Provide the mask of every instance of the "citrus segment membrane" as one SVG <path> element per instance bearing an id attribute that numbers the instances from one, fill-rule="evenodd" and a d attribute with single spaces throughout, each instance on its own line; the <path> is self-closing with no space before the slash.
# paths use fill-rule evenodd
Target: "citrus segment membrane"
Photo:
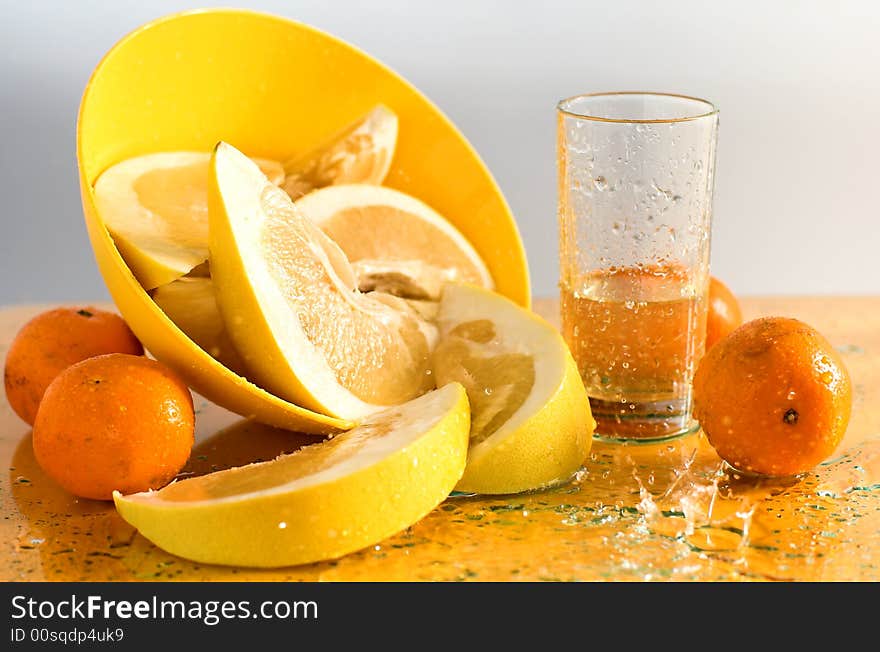
<path id="1" fill-rule="evenodd" d="M 516 413 L 529 396 L 535 384 L 535 359 L 530 354 L 509 352 L 502 341 L 497 339 L 494 323 L 486 318 L 458 323 L 447 331 L 436 351 L 434 371 L 440 379 L 456 378 L 466 386 L 472 409 L 471 445 L 475 446 L 491 436 Z"/>
<path id="2" fill-rule="evenodd" d="M 292 198 L 296 199 L 318 188 L 345 183 L 362 183 L 381 184 L 388 173 L 397 143 L 398 119 L 395 113 L 383 105 L 378 105 L 369 112 L 348 125 L 317 147 L 284 163 L 286 176 L 281 186 Z"/>
<path id="3" fill-rule="evenodd" d="M 540 319 L 498 295 L 463 286 L 449 285 L 444 292 L 438 317 L 439 341 L 433 355 L 433 367 L 438 383 L 457 381 L 465 385 L 472 407 L 472 443 L 475 454 L 481 452 L 481 444 L 491 445 L 492 436 L 503 438 L 551 398 L 564 374 L 566 347 L 560 347 L 557 333 Z"/>

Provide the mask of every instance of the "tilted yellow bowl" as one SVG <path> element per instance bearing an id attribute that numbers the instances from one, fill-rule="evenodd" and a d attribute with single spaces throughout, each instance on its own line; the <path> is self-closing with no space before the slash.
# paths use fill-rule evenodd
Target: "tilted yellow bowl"
<path id="1" fill-rule="evenodd" d="M 144 25 L 118 42 L 96 67 L 84 91 L 78 119 L 77 154 L 85 219 L 98 267 L 120 312 L 150 352 L 176 370 L 195 391 L 229 410 L 281 428 L 318 433 L 350 426 L 345 421 L 321 415 L 274 397 L 221 365 L 195 344 L 169 320 L 137 282 L 119 254 L 96 209 L 93 183 L 106 168 L 127 158 L 152 152 L 176 150 L 210 150 L 218 140 L 225 140 L 250 155 L 283 161 L 314 146 L 380 101 L 399 115 L 399 144 L 385 184 L 421 198 L 455 224 L 483 257 L 501 293 L 527 307 L 530 301 L 527 263 L 517 227 L 503 196 L 484 164 L 457 128 L 419 91 L 387 67 L 340 39 L 280 17 L 239 10 L 203 10 L 172 15 Z"/>

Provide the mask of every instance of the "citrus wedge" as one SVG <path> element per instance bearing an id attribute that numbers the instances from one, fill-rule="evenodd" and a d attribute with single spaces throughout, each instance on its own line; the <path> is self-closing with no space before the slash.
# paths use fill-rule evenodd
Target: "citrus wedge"
<path id="1" fill-rule="evenodd" d="M 415 299 L 438 299 L 443 285 L 451 281 L 462 281 L 489 288 L 493 287 L 492 277 L 476 250 L 452 224 L 422 201 L 405 193 L 389 188 L 365 184 L 334 185 L 311 193 L 296 201 L 295 206 L 301 213 L 320 227 L 346 254 L 357 276 L 360 289 L 366 291 L 377 290 Z"/>
<path id="2" fill-rule="evenodd" d="M 244 367 L 227 333 L 217 305 L 213 283 L 209 276 L 186 276 L 168 284 L 158 287 L 151 292 L 152 298 L 172 321 L 198 345 L 211 356 L 238 374 L 244 375 Z"/>
<path id="3" fill-rule="evenodd" d="M 231 339 L 253 381 L 279 397 L 327 415 L 354 420 L 387 406 L 401 403 L 435 387 L 429 368 L 429 353 L 435 333 L 434 328 L 402 299 L 378 293 L 363 294 L 357 289 L 352 268 L 342 251 L 316 226 L 300 215 L 287 195 L 268 181 L 256 164 L 228 144 L 219 143 L 214 153 L 209 181 L 211 272 L 220 311 Z"/>
<path id="4" fill-rule="evenodd" d="M 465 386 L 471 404 L 472 422 L 467 468 L 456 490 L 489 494 L 513 493 L 550 486 L 567 480 L 579 469 L 589 452 L 595 427 L 586 392 L 571 354 L 558 332 L 541 318 L 493 292 L 470 286 L 449 284 L 443 291 L 438 318 L 440 338 L 434 353 L 434 374 L 438 384 L 459 381 Z"/>
<path id="5" fill-rule="evenodd" d="M 113 498 L 121 516 L 160 548 L 185 558 L 206 563 L 268 567 L 286 566 L 334 558 L 376 543 L 418 521 L 446 498 L 464 470 L 470 417 L 464 388 L 454 383 L 394 408 L 374 415 L 354 429 L 275 460 L 221 471 L 171 484 L 161 490 L 123 496 L 116 491 Z"/>
<path id="6" fill-rule="evenodd" d="M 287 176 L 281 186 L 292 198 L 297 199 L 315 189 L 336 184 L 353 183 L 381 184 L 388 173 L 396 146 L 398 131 L 398 119 L 395 113 L 383 105 L 377 105 L 365 115 L 352 122 L 316 148 L 292 159 L 283 165 Z"/>
<path id="7" fill-rule="evenodd" d="M 125 261 L 143 287 L 149 290 L 177 279 L 205 261 L 208 256 L 207 182 L 210 152 L 163 152 L 128 159 L 107 169 L 95 182 L 95 198 L 98 211 Z M 262 170 L 274 183 L 281 182 L 284 174 L 280 162 L 254 159 Z"/>

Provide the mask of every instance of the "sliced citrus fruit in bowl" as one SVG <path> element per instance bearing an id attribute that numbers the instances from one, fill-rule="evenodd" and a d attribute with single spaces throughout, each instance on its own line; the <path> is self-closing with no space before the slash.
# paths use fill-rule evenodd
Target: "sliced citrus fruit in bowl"
<path id="1" fill-rule="evenodd" d="M 95 186 L 95 201 L 99 213 L 127 264 L 143 287 L 149 290 L 177 279 L 208 259 L 207 179 L 210 152 L 175 151 L 151 154 L 128 159 L 111 167 L 98 177 Z M 257 163 L 266 175 L 276 183 L 283 179 L 283 167 L 275 161 L 256 159 Z"/>
<path id="2" fill-rule="evenodd" d="M 469 427 L 469 410 L 465 392 L 460 385 L 452 383 L 404 404 L 371 416 L 354 429 L 272 461 L 258 463 L 175 482 L 161 490 L 128 495 L 113 494 L 119 514 L 162 550 L 203 563 L 265 567 L 293 565 L 335 558 L 376 543 L 418 521 L 447 497 L 464 470 Z"/>
<path id="3" fill-rule="evenodd" d="M 481 257 L 463 235 L 446 219 L 421 200 L 391 188 L 365 184 L 334 185 L 311 193 L 296 201 L 295 206 L 302 214 L 320 227 L 345 252 L 357 275 L 361 290 L 379 290 L 419 299 L 437 299 L 445 282 L 463 281 L 489 288 L 494 287 L 492 278 Z"/>
<path id="4" fill-rule="evenodd" d="M 333 35 L 282 17 L 237 9 L 209 9 L 164 16 L 141 26 L 119 40 L 96 66 L 83 93 L 77 123 L 77 159 L 84 217 L 97 266 L 120 313 L 151 354 L 177 371 L 192 388 L 207 399 L 230 410 L 282 428 L 315 432 L 350 427 L 345 421 L 314 412 L 275 397 L 223 366 L 198 346 L 161 311 L 126 265 L 97 208 L 94 183 L 108 168 L 126 159 L 160 151 L 210 151 L 219 140 L 230 142 L 252 156 L 281 161 L 315 150 L 330 135 L 380 103 L 398 115 L 400 134 L 384 184 L 419 198 L 453 223 L 475 247 L 491 273 L 497 290 L 522 305 L 530 305 L 529 276 L 521 238 L 504 195 L 474 148 L 444 113 L 413 85 L 372 56 Z M 296 62 L 297 73 L 292 77 L 291 62 Z"/>
<path id="5" fill-rule="evenodd" d="M 568 480 L 581 466 L 590 451 L 594 426 L 587 395 L 571 353 L 558 332 L 543 319 L 495 293 L 473 286 L 450 284 L 444 289 L 438 313 L 439 341 L 433 355 L 433 371 L 438 384 L 457 381 L 465 385 L 471 405 L 472 423 L 467 468 L 457 487 L 459 491 L 491 494 L 514 493 L 546 487 Z"/>
<path id="6" fill-rule="evenodd" d="M 230 145 L 221 142 L 214 151 L 209 182 L 211 272 L 220 311 L 231 339 L 254 381 L 281 398 L 332 416 L 355 419 L 387 406 L 406 401 L 435 386 L 428 367 L 434 328 L 402 300 L 358 292 L 352 269 L 344 254 L 320 229 L 300 215 L 287 195 L 271 183 L 252 161 Z"/>
<path id="7" fill-rule="evenodd" d="M 297 199 L 315 189 L 337 184 L 354 183 L 382 184 L 389 170 L 397 142 L 398 130 L 398 119 L 396 114 L 387 107 L 381 104 L 376 106 L 365 115 L 357 119 L 316 147 L 287 161 L 284 165 L 286 176 L 281 186 L 292 198 Z"/>

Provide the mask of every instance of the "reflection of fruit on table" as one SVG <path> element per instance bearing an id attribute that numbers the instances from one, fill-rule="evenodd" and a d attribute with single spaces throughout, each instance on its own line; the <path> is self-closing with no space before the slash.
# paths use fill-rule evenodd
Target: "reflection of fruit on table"
<path id="1" fill-rule="evenodd" d="M 3 580 L 128 580 L 132 579 L 345 580 L 603 580 L 607 579 L 740 580 L 765 579 L 880 580 L 880 386 L 880 297 L 757 299 L 743 301 L 745 318 L 784 313 L 815 325 L 840 352 L 853 378 L 853 414 L 845 439 L 832 458 L 799 481 L 761 481 L 718 475 L 720 460 L 700 435 L 662 444 L 620 446 L 596 443 L 580 481 L 538 494 L 449 499 L 413 527 L 377 545 L 334 561 L 274 570 L 224 568 L 192 563 L 160 551 L 140 536 L 117 515 L 112 504 L 75 499 L 47 479 L 34 460 L 28 428 L 4 402 L 0 406 L 0 452 L 9 471 L 1 477 Z M 300 446 L 304 438 L 243 421 L 196 396 L 197 443 L 185 472 L 198 474 L 276 455 Z M 0 309 L 0 350 L 3 356 L 16 329 L 45 305 Z M 555 319 L 556 302 L 538 302 L 537 311 Z"/>

